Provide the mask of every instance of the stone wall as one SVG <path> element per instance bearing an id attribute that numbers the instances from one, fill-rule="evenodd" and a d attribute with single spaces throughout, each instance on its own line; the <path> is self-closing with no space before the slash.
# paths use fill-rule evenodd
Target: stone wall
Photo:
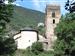
<path id="1" fill-rule="evenodd" d="M 46 10 L 45 17 L 46 15 L 45 21 L 45 25 L 46 33 L 45 31 L 46 39 L 44 43 L 44 47 L 46 47 L 43 49 L 48 50 L 52 50 L 52 47 L 54 42 L 57 38 L 54 33 L 54 30 L 57 25 L 59 22 L 61 16 L 60 11 L 60 6 L 58 5 L 48 5 L 46 6 Z M 52 17 L 52 13 L 56 14 L 54 16 L 56 17 Z M 53 23 L 53 21 L 54 21 L 54 22 Z"/>

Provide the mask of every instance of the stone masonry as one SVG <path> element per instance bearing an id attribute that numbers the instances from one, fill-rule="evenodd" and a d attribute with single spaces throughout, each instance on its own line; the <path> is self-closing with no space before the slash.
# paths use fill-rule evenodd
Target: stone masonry
<path id="1" fill-rule="evenodd" d="M 50 4 L 46 6 L 46 12 L 45 17 L 46 15 L 45 21 L 45 25 L 46 33 L 45 31 L 46 39 L 44 41 L 44 49 L 47 50 L 52 50 L 52 47 L 54 42 L 57 38 L 54 33 L 54 30 L 57 25 L 59 22 L 61 16 L 60 11 L 60 6 L 55 4 L 56 5 L 50 5 Z"/>

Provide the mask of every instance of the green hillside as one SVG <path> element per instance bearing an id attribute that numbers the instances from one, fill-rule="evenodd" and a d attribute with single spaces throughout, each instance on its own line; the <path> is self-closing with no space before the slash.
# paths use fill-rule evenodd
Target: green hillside
<path id="1" fill-rule="evenodd" d="M 39 22 L 44 22 L 44 13 L 37 11 L 25 8 L 17 6 L 15 6 L 14 11 L 14 13 L 13 18 L 12 18 L 10 23 L 13 28 L 17 30 L 18 30 L 27 26 L 36 27 Z"/>

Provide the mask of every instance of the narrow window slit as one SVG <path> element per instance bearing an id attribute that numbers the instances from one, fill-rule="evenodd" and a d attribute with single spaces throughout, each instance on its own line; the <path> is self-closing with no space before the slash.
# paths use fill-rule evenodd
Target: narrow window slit
<path id="1" fill-rule="evenodd" d="M 55 19 L 53 19 L 53 24 L 55 24 Z"/>

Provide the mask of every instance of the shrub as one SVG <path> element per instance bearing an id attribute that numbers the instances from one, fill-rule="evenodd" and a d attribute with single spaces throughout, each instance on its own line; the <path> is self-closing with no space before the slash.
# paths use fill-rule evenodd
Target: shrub
<path id="1" fill-rule="evenodd" d="M 42 52 L 43 52 L 43 46 L 41 42 L 36 42 L 32 44 L 31 49 L 32 47 L 31 51 L 37 55 Z"/>

